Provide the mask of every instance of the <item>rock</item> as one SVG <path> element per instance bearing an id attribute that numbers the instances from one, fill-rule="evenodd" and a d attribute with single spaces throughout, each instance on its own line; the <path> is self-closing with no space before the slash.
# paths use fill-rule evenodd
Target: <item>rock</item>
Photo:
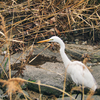
<path id="1" fill-rule="evenodd" d="M 83 41 L 82 44 L 82 45 L 86 45 L 87 43 L 87 41 Z"/>
<path id="2" fill-rule="evenodd" d="M 23 93 L 18 93 L 17 97 L 15 98 L 19 100 L 21 98 L 25 98 L 23 94 Z M 25 90 L 24 90 L 23 90 L 24 94 L 29 97 L 28 91 L 27 93 Z"/>
<path id="3" fill-rule="evenodd" d="M 1 88 L 0 90 L 0 95 L 4 94 L 3 93 L 3 90 Z"/>
<path id="4" fill-rule="evenodd" d="M 32 66 L 26 65 L 26 68 L 24 72 L 24 79 L 28 80 L 30 78 L 32 80 L 38 80 L 36 81 L 40 80 L 42 84 L 45 84 L 57 87 L 58 88 L 63 89 L 64 79 L 63 75 L 64 77 L 65 68 L 63 64 L 64 63 L 56 63 L 47 62 L 44 64 L 40 66 L 42 67 L 38 68 L 34 67 L 36 66 Z M 58 96 L 57 97 L 62 94 L 61 92 L 57 91 L 54 89 L 49 88 L 44 86 L 41 86 L 41 90 L 43 94 L 54 95 Z M 100 94 L 99 90 L 98 92 L 100 85 L 99 87 L 100 83 L 99 81 L 100 77 L 100 74 L 99 76 L 100 70 L 99 65 L 91 68 L 92 69 L 93 69 L 92 73 L 98 84 L 98 91 L 97 89 L 96 94 Z M 75 86 L 68 75 L 67 76 L 66 87 L 66 91 L 68 91 L 69 92 L 72 88 L 73 87 Z M 38 85 L 33 84 L 29 84 L 28 87 L 28 88 L 38 92 L 39 91 L 38 89 Z M 85 93 L 89 92 L 90 91 L 85 91 Z"/>
<path id="5" fill-rule="evenodd" d="M 69 43 L 67 42 L 69 41 L 65 41 L 65 44 Z"/>
<path id="6" fill-rule="evenodd" d="M 100 96 L 94 95 L 89 99 L 87 100 L 100 100 Z M 69 98 L 71 97 L 64 97 L 64 99 L 63 100 L 71 100 L 69 99 L 74 100 L 74 99 Z M 80 94 L 77 98 L 77 100 L 81 100 L 81 96 Z M 86 100 L 88 96 L 89 95 L 84 95 L 84 100 Z M 57 100 L 61 100 L 63 99 L 61 98 L 57 98 Z M 75 98 L 76 95 L 71 95 Z"/>
<path id="7" fill-rule="evenodd" d="M 97 63 L 98 61 L 98 60 L 94 58 L 92 59 L 91 57 L 91 62 L 93 63 Z"/>
<path id="8" fill-rule="evenodd" d="M 79 39 L 75 39 L 75 44 L 79 44 Z"/>
<path id="9" fill-rule="evenodd" d="M 3 100 L 3 98 L 8 98 L 8 94 L 5 95 L 2 89 L 0 89 L 0 100 Z"/>
<path id="10" fill-rule="evenodd" d="M 68 54 L 73 58 L 77 60 L 82 60 L 82 54 L 83 54 L 87 53 L 90 57 L 92 63 L 93 63 L 96 62 L 94 63 L 100 62 L 100 51 L 94 48 L 98 48 L 97 47 L 88 45 L 81 45 L 69 44 L 65 44 L 66 50 L 67 55 Z"/>
<path id="11" fill-rule="evenodd" d="M 92 66 L 94 64 L 87 62 L 86 66 L 87 65 L 88 66 Z"/>
<path id="12" fill-rule="evenodd" d="M 4 90 L 0 89 L 0 100 L 3 100 L 4 95 L 3 97 L 3 91 Z"/>
<path id="13" fill-rule="evenodd" d="M 31 65 L 29 64 L 25 65 L 25 70 L 23 70 L 23 75 L 24 75 L 23 79 L 30 80 L 28 79 L 32 80 L 36 80 L 37 83 L 39 79 L 42 84 L 50 85 L 58 88 L 63 89 L 64 79 L 65 68 L 60 55 L 59 52 L 52 52 L 48 49 L 47 48 L 44 52 L 44 49 L 46 47 L 42 47 L 38 48 L 34 48 L 34 50 L 33 55 L 37 55 L 38 54 L 42 51 L 43 51 L 40 55 L 43 55 L 39 57 L 43 58 L 41 57 L 45 56 L 43 57 L 49 57 L 47 58 L 54 59 L 51 57 L 56 57 L 57 62 L 53 62 L 47 61 L 41 65 Z M 67 47 L 66 45 L 67 54 L 68 53 L 73 57 L 74 54 L 74 58 L 81 60 L 81 56 L 83 56 L 80 54 L 86 53 L 86 51 L 90 54 L 92 53 L 93 49 L 91 46 L 89 49 L 89 51 L 87 51 L 89 46 L 84 45 L 87 47 L 81 47 L 81 45 L 70 45 L 72 44 L 68 45 L 66 43 Z M 93 69 L 93 71 L 91 72 L 93 75 L 98 84 L 97 94 L 100 94 L 99 89 L 100 91 L 100 83 L 99 81 L 100 77 L 99 72 L 100 74 L 100 69 L 99 65 L 95 65 L 90 69 Z M 41 86 L 41 90 L 43 94 L 44 93 L 46 94 L 53 95 L 51 94 L 58 96 L 63 93 L 58 91 L 55 89 L 49 88 L 45 86 Z M 72 80 L 68 78 L 68 74 L 67 76 L 66 85 L 66 91 L 68 91 L 69 92 L 73 86 L 74 86 L 72 81 L 69 80 Z M 17 53 L 11 56 L 11 64 L 15 63 L 16 61 L 17 58 L 19 58 L 20 57 L 22 53 L 20 52 L 21 53 Z M 38 85 L 33 84 L 29 84 L 28 87 L 29 88 L 35 91 L 39 92 L 39 88 Z M 19 59 L 26 59 L 26 55 L 27 56 L 29 52 L 27 52 Z M 99 53 L 95 53 L 99 56 L 100 55 Z M 12 76 L 15 72 L 17 71 L 13 71 Z M 37 63 L 41 61 L 39 60 L 37 60 Z M 68 57 L 71 59 L 73 59 L 70 56 Z M 17 63 L 21 61 L 17 60 Z M 3 59 L 2 57 L 4 56 L 1 56 L 2 59 Z M 16 58 L 15 60 L 14 58 L 15 58 Z M 36 59 L 38 59 L 37 57 Z M 2 61 L 1 59 L 1 63 Z M 93 58 L 93 55 L 92 56 Z"/>
<path id="14" fill-rule="evenodd" d="M 62 63 L 58 64 L 60 63 L 56 63 L 47 62 L 44 64 L 40 66 L 42 67 L 38 68 L 34 67 L 36 66 L 32 66 L 26 65 L 26 69 L 24 71 L 24 79 L 28 80 L 30 78 L 32 80 L 36 80 L 36 81 L 40 80 L 42 84 L 45 84 L 57 87 L 61 89 L 63 89 L 63 85 L 64 77 L 63 78 L 64 70 L 65 70 L 63 65 Z M 50 95 L 55 94 L 57 96 L 62 93 L 54 89 L 43 86 L 41 86 L 41 89 L 42 93 L 45 93 Z M 28 86 L 29 90 L 30 89 L 38 91 L 39 87 L 38 89 L 38 85 L 32 84 L 34 85 L 30 84 Z"/>
<path id="15" fill-rule="evenodd" d="M 64 72 L 65 68 L 63 64 L 64 63 L 55 62 L 57 63 L 47 62 L 46 63 L 42 65 L 38 68 L 35 67 L 37 66 L 26 66 L 26 70 L 24 72 L 24 78 L 28 80 L 29 76 L 31 80 L 40 80 L 41 82 L 41 83 L 57 87 L 61 89 L 63 89 L 64 77 L 63 78 L 60 74 L 62 74 L 64 76 Z M 47 58 L 47 54 L 49 56 L 56 56 L 58 60 L 59 59 L 61 62 L 62 60 L 60 56 L 58 52 L 58 54 L 56 53 L 54 53 L 48 50 L 45 51 L 45 55 Z M 55 95 L 58 96 L 60 94 L 62 93 L 60 92 L 58 93 L 56 92 L 58 91 L 55 92 L 53 89 L 51 93 L 51 90 L 47 88 L 47 89 L 43 87 L 42 88 L 41 90 L 43 90 L 41 91 L 45 93 L 46 90 L 46 93 L 51 94 L 55 94 Z M 100 84 L 100 83 L 97 82 L 99 82 L 99 78 L 96 77 L 99 77 L 99 73 L 100 73 L 99 71 L 96 75 L 95 72 L 96 74 L 96 69 L 100 67 L 94 66 L 96 67 L 92 67 L 93 71 L 92 73 L 98 84 Z M 66 89 L 68 91 L 72 90 L 71 89 L 70 85 L 72 84 L 73 87 L 73 83 L 72 81 L 70 82 L 69 83 L 68 78 L 67 76 Z M 81 55 L 78 56 L 78 54 L 75 55 L 80 59 L 81 57 Z M 58 58 L 59 56 L 60 58 L 60 59 Z M 87 64 L 90 65 L 92 64 Z M 37 86 L 32 86 L 35 87 Z M 49 51 L 49 55 L 48 53 Z M 72 59 L 71 57 L 70 59 Z M 36 87 L 38 88 L 38 86 Z M 38 89 L 36 90 L 38 91 Z M 55 93 L 57 93 L 58 94 L 56 94 Z M 98 88 L 99 90 L 99 87 Z M 34 88 L 33 89 L 34 91 Z M 87 91 L 86 92 L 87 94 Z"/>

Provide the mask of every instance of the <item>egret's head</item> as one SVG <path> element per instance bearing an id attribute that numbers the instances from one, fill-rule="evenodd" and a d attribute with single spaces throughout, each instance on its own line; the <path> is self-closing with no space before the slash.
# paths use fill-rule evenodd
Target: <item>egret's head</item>
<path id="1" fill-rule="evenodd" d="M 51 38 L 41 41 L 37 42 L 37 43 L 50 42 L 56 42 L 60 44 L 60 48 L 61 46 L 64 50 L 65 49 L 65 45 L 63 41 L 57 36 L 52 36 Z"/>
<path id="2" fill-rule="evenodd" d="M 58 43 L 62 40 L 57 36 L 52 36 L 51 38 L 41 41 L 37 42 L 37 43 L 50 42 L 58 42 Z"/>

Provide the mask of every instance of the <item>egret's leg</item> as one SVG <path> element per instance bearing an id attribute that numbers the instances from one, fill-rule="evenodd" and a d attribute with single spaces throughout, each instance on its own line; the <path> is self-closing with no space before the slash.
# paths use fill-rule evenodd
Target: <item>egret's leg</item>
<path id="1" fill-rule="evenodd" d="M 82 100 L 83 96 L 82 92 L 78 91 L 77 92 L 77 93 L 75 97 L 76 100 L 78 96 L 81 92 L 81 100 Z"/>
<path id="2" fill-rule="evenodd" d="M 81 91 L 77 91 L 77 93 L 75 97 L 76 100 L 78 96 L 80 92 Z"/>
<path id="3" fill-rule="evenodd" d="M 81 100 L 82 100 L 83 96 L 83 93 L 81 92 L 83 89 L 82 90 L 82 86 L 81 85 L 81 91 L 78 91 L 77 92 L 75 99 L 77 99 L 78 95 L 81 93 Z"/>

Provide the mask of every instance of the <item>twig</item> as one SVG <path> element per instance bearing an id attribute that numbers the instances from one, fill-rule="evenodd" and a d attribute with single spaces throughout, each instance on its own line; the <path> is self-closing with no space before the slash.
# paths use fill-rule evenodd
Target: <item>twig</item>
<path id="1" fill-rule="evenodd" d="M 28 62 L 30 63 L 39 56 L 42 52 L 48 48 L 51 44 L 50 44 L 42 51 L 30 61 Z"/>

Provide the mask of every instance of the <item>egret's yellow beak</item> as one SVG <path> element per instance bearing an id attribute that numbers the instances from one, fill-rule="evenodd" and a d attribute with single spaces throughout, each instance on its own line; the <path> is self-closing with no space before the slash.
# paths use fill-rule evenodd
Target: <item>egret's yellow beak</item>
<path id="1" fill-rule="evenodd" d="M 39 43 L 48 42 L 52 39 L 47 39 L 42 41 L 36 42 Z"/>

